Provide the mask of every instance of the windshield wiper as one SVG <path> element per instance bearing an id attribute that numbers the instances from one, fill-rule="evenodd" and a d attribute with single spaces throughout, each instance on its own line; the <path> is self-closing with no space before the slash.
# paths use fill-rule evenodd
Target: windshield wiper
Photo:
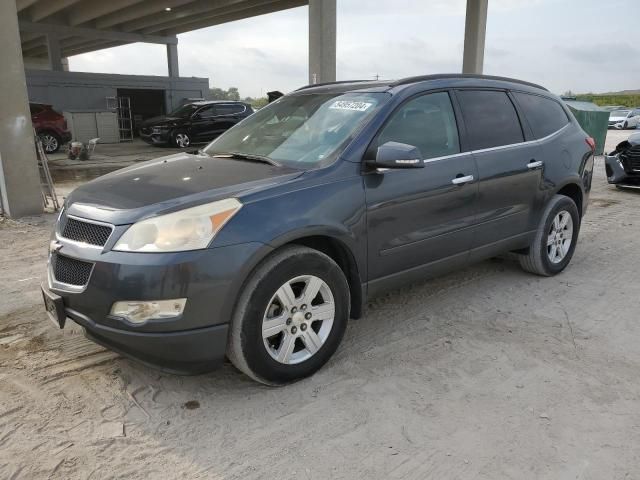
<path id="1" fill-rule="evenodd" d="M 282 165 L 267 156 L 265 156 L 254 154 L 249 154 L 238 152 L 217 152 L 217 153 L 208 154 L 213 157 L 232 158 L 236 159 L 252 161 L 257 162 L 266 163 L 270 165 L 279 167 Z"/>

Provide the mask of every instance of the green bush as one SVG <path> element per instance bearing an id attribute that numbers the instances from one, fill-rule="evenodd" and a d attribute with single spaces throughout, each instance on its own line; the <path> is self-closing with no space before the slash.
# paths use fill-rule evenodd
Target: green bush
<path id="1" fill-rule="evenodd" d="M 628 107 L 635 107 L 640 106 L 640 94 L 605 94 L 601 95 L 595 94 L 581 94 L 577 96 L 577 100 L 584 101 L 590 101 L 600 106 L 613 105 L 622 105 Z"/>

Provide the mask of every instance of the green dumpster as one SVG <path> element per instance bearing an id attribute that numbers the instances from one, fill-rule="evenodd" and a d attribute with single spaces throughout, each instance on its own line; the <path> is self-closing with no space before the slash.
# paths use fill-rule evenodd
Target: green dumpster
<path id="1" fill-rule="evenodd" d="M 585 132 L 589 134 L 595 141 L 596 146 L 595 155 L 602 155 L 604 151 L 605 142 L 608 126 L 609 116 L 610 112 L 590 102 L 570 100 L 565 100 L 565 102 L 570 109 Z"/>

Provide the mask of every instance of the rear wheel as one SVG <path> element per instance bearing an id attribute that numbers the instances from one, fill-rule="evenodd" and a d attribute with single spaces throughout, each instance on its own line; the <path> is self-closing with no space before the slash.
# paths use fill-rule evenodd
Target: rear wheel
<path id="1" fill-rule="evenodd" d="M 232 322 L 228 344 L 227 355 L 236 367 L 257 381 L 272 385 L 282 385 L 311 375 L 325 364 L 337 348 L 345 331 L 349 309 L 349 288 L 343 272 L 331 258 L 313 249 L 299 246 L 290 246 L 277 251 L 260 265 L 243 288 Z"/>
<path id="2" fill-rule="evenodd" d="M 571 198 L 556 194 L 551 200 L 546 208 L 539 225 L 533 242 L 530 246 L 528 254 L 520 256 L 520 263 L 523 269 L 532 273 L 545 276 L 552 276 L 564 270 L 570 261 L 574 252 L 578 237 L 580 222 L 580 217 L 576 204 Z"/>
<path id="3" fill-rule="evenodd" d="M 180 131 L 173 134 L 173 141 L 174 145 L 180 148 L 186 148 L 190 146 L 191 142 L 190 136 L 185 132 L 184 131 Z"/>
<path id="4" fill-rule="evenodd" d="M 51 132 L 44 132 L 39 135 L 44 150 L 47 154 L 54 153 L 58 151 L 60 147 L 61 139 L 55 134 Z"/>

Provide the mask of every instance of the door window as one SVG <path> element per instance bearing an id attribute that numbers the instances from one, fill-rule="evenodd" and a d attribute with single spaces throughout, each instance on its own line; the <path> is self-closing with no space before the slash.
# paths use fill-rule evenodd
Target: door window
<path id="1" fill-rule="evenodd" d="M 390 141 L 407 144 L 418 147 L 424 159 L 432 158 L 454 154 L 460 152 L 458 133 L 454 114 L 448 92 L 438 92 L 421 96 L 407 102 L 396 111 L 380 133 L 377 142 L 378 146 Z"/>
<path id="2" fill-rule="evenodd" d="M 511 101 L 505 92 L 499 91 L 483 91 L 463 90 L 455 93 L 459 100 L 463 115 L 471 150 L 477 150 L 519 143 L 524 141 L 523 133 L 517 113 Z"/>
<path id="3" fill-rule="evenodd" d="M 569 123 L 568 118 L 563 108 L 554 100 L 537 95 L 515 92 L 514 95 L 517 102 L 529 123 L 536 139 L 545 137 L 557 131 Z"/>
<path id="4" fill-rule="evenodd" d="M 201 119 L 202 118 L 210 118 L 216 115 L 215 108 L 214 110 L 214 105 L 212 105 L 204 107 L 197 112 Z"/>
<path id="5" fill-rule="evenodd" d="M 243 112 L 245 108 L 243 105 L 235 104 L 228 104 L 226 105 L 216 105 L 216 115 L 230 115 L 237 114 Z"/>

